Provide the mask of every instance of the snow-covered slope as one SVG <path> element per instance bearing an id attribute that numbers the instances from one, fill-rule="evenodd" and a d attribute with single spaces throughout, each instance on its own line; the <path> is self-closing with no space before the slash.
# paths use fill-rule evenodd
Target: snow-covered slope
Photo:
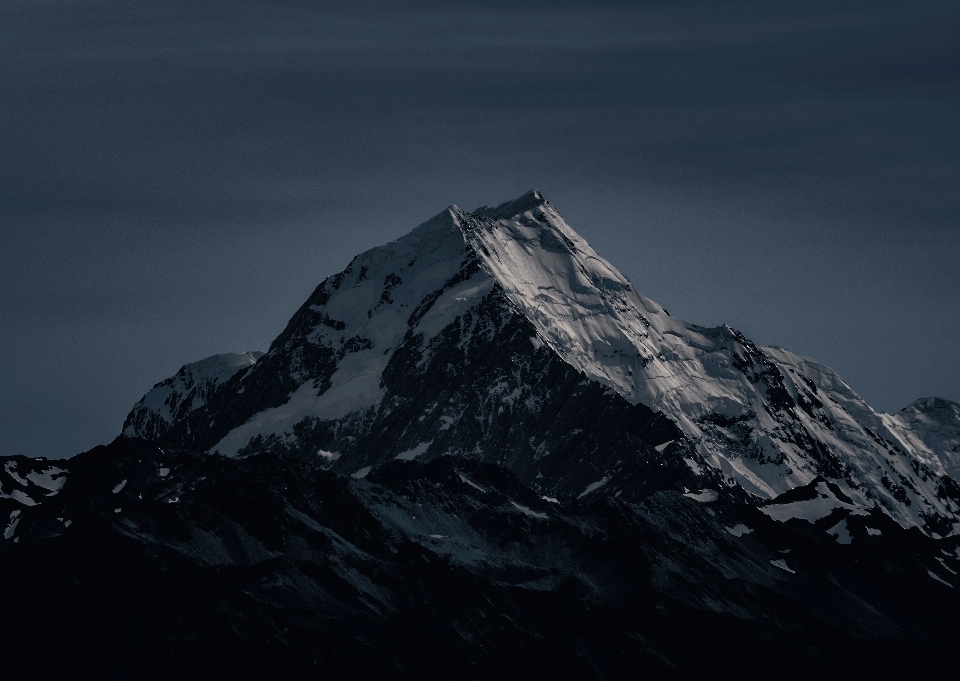
<path id="1" fill-rule="evenodd" d="M 920 399 L 893 415 L 882 415 L 883 422 L 900 441 L 907 444 L 910 451 L 915 452 L 936 467 L 937 463 L 955 480 L 960 481 L 960 404 L 934 397 Z"/>
<path id="2" fill-rule="evenodd" d="M 264 353 L 256 352 L 218 354 L 184 366 L 173 376 L 155 385 L 134 407 L 124 421 L 123 435 L 140 437 L 151 440 L 159 439 L 166 433 L 174 422 L 184 419 L 187 414 L 203 406 L 212 391 L 224 381 L 243 369 L 253 365 Z"/>
<path id="3" fill-rule="evenodd" d="M 400 239 L 357 256 L 345 271 L 325 281 L 287 329 L 292 337 L 271 347 L 263 366 L 265 372 L 278 355 L 291 354 L 291 341 L 323 351 L 324 361 L 309 367 L 298 361 L 290 369 L 298 386 L 286 401 L 256 414 L 227 433 L 211 450 L 234 456 L 254 438 L 292 435 L 294 426 L 306 419 L 333 421 L 380 405 L 385 393 L 381 375 L 410 330 L 421 334 L 425 343 L 475 305 L 490 291 L 495 281 L 471 259 L 449 210 Z"/>
<path id="4" fill-rule="evenodd" d="M 958 413 L 941 400 L 939 410 L 924 417 L 913 407 L 894 418 L 879 415 L 829 368 L 779 348 L 759 348 L 729 326 L 709 329 L 671 318 L 661 306 L 637 293 L 628 280 L 590 248 L 539 195 L 533 192 L 517 202 L 461 216 L 465 234 L 510 298 L 536 326 L 539 337 L 573 366 L 632 401 L 663 411 L 697 444 L 701 456 L 752 493 L 770 498 L 822 475 L 844 483 L 861 503 L 884 506 L 901 522 L 923 526 L 933 522 L 941 532 L 956 532 L 957 500 L 949 498 L 948 461 L 957 459 Z"/>
<path id="5" fill-rule="evenodd" d="M 273 447 L 316 452 L 335 469 L 357 474 L 383 460 L 453 453 L 504 461 L 547 494 L 615 494 L 636 471 L 633 460 L 673 462 L 702 473 L 702 464 L 760 498 L 771 498 L 821 477 L 839 484 L 856 505 L 883 508 L 902 524 L 920 526 L 930 533 L 947 534 L 960 530 L 960 487 L 946 474 L 955 470 L 960 419 L 953 403 L 910 408 L 895 416 L 878 414 L 829 368 L 779 348 L 759 347 L 730 327 L 706 328 L 671 318 L 661 306 L 637 293 L 628 280 L 591 248 L 535 190 L 514 201 L 468 213 L 452 206 L 399 240 L 359 255 L 344 271 L 322 283 L 259 362 L 216 387 L 202 408 L 150 419 L 174 424 L 172 440 L 233 456 Z M 124 433 L 158 439 L 157 432 L 129 420 Z M 684 435 L 656 425 L 657 411 L 670 418 Z M 642 425 L 636 432 L 623 430 L 631 419 Z M 559 415 L 577 404 L 577 417 Z"/>

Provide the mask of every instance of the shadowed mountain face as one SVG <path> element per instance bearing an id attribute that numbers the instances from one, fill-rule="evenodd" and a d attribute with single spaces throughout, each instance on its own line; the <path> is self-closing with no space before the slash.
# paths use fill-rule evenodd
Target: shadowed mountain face
<path id="1" fill-rule="evenodd" d="M 229 673 L 245 678 L 523 678 L 535 673 L 586 679 L 693 678 L 734 673 L 743 678 L 798 678 L 840 672 L 869 678 L 958 672 L 955 579 L 960 560 L 957 538 L 936 540 L 902 528 L 880 510 L 862 511 L 832 483 L 819 480 L 759 509 L 745 493 L 714 478 L 710 487 L 685 494 L 669 472 L 632 480 L 647 493 L 597 495 L 557 503 L 545 499 L 506 467 L 458 456 L 385 462 L 359 480 L 322 469 L 310 458 L 274 451 L 233 458 L 158 447 L 138 439 L 121 439 L 68 460 L 67 483 L 53 496 L 35 484 L 50 463 L 28 459 L 7 460 L 8 469 L 27 480 L 33 507 L 3 498 L 3 514 L 16 513 L 1 546 L 4 651 L 43 662 L 44 676 L 65 678 L 83 670 L 103 678 L 191 678 Z"/>
<path id="2" fill-rule="evenodd" d="M 585 678 L 701 678 L 730 672 L 749 677 L 849 673 L 868 677 L 960 671 L 956 648 L 959 562 L 958 405 L 929 397 L 893 416 L 874 412 L 829 368 L 781 349 L 759 347 L 729 327 L 709 329 L 673 319 L 591 249 L 538 192 L 468 214 L 454 206 L 395 242 L 357 256 L 347 269 L 321 283 L 265 353 L 221 355 L 188 365 L 153 389 L 133 408 L 117 441 L 62 462 L 7 457 L 0 478 L 2 596 L 4 644 L 49 663 L 52 676 L 76 668 L 123 679 L 233 673 L 246 677 L 526 678 L 531 675 Z"/>

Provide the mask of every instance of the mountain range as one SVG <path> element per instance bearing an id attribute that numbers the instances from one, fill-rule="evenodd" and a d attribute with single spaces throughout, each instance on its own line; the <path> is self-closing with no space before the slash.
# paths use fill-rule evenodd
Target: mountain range
<path id="1" fill-rule="evenodd" d="M 539 191 L 468 213 L 453 205 L 398 240 L 365 252 L 317 287 L 265 352 L 229 353 L 186 365 L 134 404 L 116 441 L 62 461 L 5 457 L 0 486 L 0 513 L 9 518 L 1 545 L 3 640 L 61 667 L 93 669 L 106 678 L 148 678 L 196 672 L 269 677 L 514 678 L 547 674 L 592 678 L 692 678 L 735 672 L 744 677 L 853 673 L 871 678 L 960 671 L 956 642 L 960 555 L 960 404 L 926 397 L 893 415 L 876 412 L 829 367 L 777 347 L 758 346 L 730 326 L 708 328 L 674 319 L 588 246 Z"/>

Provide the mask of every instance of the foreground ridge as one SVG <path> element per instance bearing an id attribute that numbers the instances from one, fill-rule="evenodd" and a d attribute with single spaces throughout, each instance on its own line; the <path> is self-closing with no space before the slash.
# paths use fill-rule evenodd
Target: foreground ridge
<path id="1" fill-rule="evenodd" d="M 632 498 L 591 494 L 564 503 L 545 498 L 505 467 L 458 456 L 385 462 L 360 479 L 320 468 L 314 461 L 279 451 L 232 458 L 158 447 L 141 439 L 122 438 L 53 467 L 43 460 L 5 459 L 3 488 L 16 476 L 27 482 L 19 499 L 0 498 L 0 511 L 12 518 L 0 543 L 0 597 L 9 616 L 0 619 L 2 641 L 27 659 L 43 660 L 48 677 L 85 671 L 103 678 L 153 678 L 233 673 L 241 677 L 294 678 L 318 674 L 328 678 L 527 678 L 537 672 L 588 679 L 702 679 L 704 670 L 746 678 L 808 678 L 842 669 L 878 679 L 900 674 L 955 676 L 960 669 L 956 648 L 960 546 L 956 537 L 937 540 L 901 527 L 880 510 L 859 508 L 836 484 L 819 479 L 757 509 L 740 489 L 715 480 L 701 491 L 657 491 Z"/>

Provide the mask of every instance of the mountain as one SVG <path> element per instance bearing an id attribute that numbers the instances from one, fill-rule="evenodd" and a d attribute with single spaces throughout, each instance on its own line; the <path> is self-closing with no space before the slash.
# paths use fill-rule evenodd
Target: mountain
<path id="1" fill-rule="evenodd" d="M 901 523 L 942 537 L 960 531 L 960 496 L 950 472 L 959 470 L 957 412 L 944 412 L 943 420 L 877 414 L 830 368 L 777 347 L 759 347 L 731 327 L 706 328 L 673 319 L 662 307 L 637 293 L 628 280 L 592 250 L 537 191 L 509 203 L 468 213 L 453 206 L 396 242 L 359 254 L 344 271 L 322 282 L 261 359 L 223 382 L 206 403 L 173 416 L 142 401 L 129 417 L 123 434 L 233 456 L 265 448 L 317 454 L 335 471 L 352 474 L 396 457 L 474 456 L 506 465 L 548 496 L 576 497 L 601 480 L 605 493 L 615 493 L 623 480 L 635 475 L 636 449 L 674 445 L 666 460 L 687 463 L 693 472 L 712 468 L 760 499 L 770 499 L 821 476 L 841 484 L 860 505 L 880 507 Z M 159 421 L 170 428 L 161 434 L 151 425 Z"/>
<path id="2" fill-rule="evenodd" d="M 125 420 L 122 433 L 126 436 L 155 440 L 163 438 L 175 423 L 183 420 L 188 413 L 204 406 L 211 393 L 223 382 L 241 370 L 254 364 L 264 353 L 254 352 L 218 354 L 184 366 L 173 376 L 155 385 L 134 407 Z"/>
<path id="3" fill-rule="evenodd" d="M 876 413 L 829 368 L 779 348 L 759 347 L 731 327 L 705 328 L 673 319 L 591 249 L 537 191 L 507 203 L 466 213 L 454 205 L 398 240 L 366 252 L 317 287 L 265 353 L 218 355 L 184 367 L 137 402 L 116 441 L 60 462 L 6 456 L 0 476 L 0 515 L 8 521 L 0 544 L 1 664 L 14 657 L 32 660 L 40 676 L 90 675 L 107 678 L 231 675 L 272 678 L 521 678 L 548 675 L 591 679 L 741 677 L 952 675 L 959 673 L 960 490 L 957 481 L 960 404 L 927 397 L 894 415 Z"/>

